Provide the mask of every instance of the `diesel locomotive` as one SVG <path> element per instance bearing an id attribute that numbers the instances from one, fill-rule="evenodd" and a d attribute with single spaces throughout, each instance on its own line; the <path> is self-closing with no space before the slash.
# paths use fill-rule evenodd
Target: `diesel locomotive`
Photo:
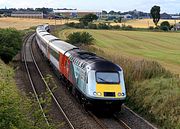
<path id="1" fill-rule="evenodd" d="M 120 110 L 121 106 L 124 101 L 126 97 L 126 92 L 123 71 L 123 69 L 119 66 L 103 58 L 96 55 L 96 54 L 92 53 L 82 50 L 75 46 L 63 41 L 47 32 L 50 30 L 48 25 L 39 25 L 36 30 L 36 39 L 38 46 L 46 58 L 50 61 L 52 65 L 61 76 L 65 79 L 68 84 L 67 86 L 72 89 L 73 94 L 76 94 L 82 101 L 88 105 L 92 105 L 103 108 L 107 108 L 116 110 Z"/>

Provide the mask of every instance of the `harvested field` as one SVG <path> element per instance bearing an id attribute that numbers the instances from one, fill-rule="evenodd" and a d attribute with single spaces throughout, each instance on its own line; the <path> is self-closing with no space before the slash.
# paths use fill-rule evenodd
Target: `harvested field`
<path id="1" fill-rule="evenodd" d="M 22 30 L 27 29 L 31 27 L 47 23 L 51 25 L 56 25 L 54 24 L 59 25 L 64 24 L 70 22 L 78 22 L 76 21 L 71 20 L 71 21 L 66 19 L 60 20 L 56 20 L 56 21 L 53 19 L 39 19 L 23 18 L 13 18 L 7 17 L 9 18 L 0 18 L 0 28 L 15 28 L 19 30 Z"/>
<path id="2" fill-rule="evenodd" d="M 136 20 L 129 20 L 125 22 L 121 23 L 111 23 L 111 25 L 120 25 L 124 24 L 127 25 L 125 26 L 130 25 L 135 28 L 149 28 L 151 26 L 155 27 L 155 26 L 152 19 L 138 19 Z M 169 20 L 160 20 L 158 25 L 160 25 L 160 23 L 164 21 L 168 21 L 171 25 L 175 25 L 173 24 L 180 22 L 180 20 L 171 20 L 167 19 Z"/>

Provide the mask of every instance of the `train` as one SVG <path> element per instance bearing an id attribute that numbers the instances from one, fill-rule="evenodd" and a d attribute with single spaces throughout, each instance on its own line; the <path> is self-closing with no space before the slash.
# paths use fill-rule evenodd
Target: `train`
<path id="1" fill-rule="evenodd" d="M 94 53 L 89 52 L 81 49 L 54 36 L 49 33 L 50 29 L 49 25 L 39 25 L 36 29 L 36 41 L 40 50 L 47 59 L 52 65 L 58 73 L 65 81 L 67 84 L 68 89 L 70 89 L 73 94 L 80 99 L 82 103 L 86 105 L 90 105 L 99 108 L 104 108 L 116 111 L 120 110 L 122 105 L 126 98 L 126 90 L 125 86 L 123 70 L 120 66 L 109 61 L 103 58 L 98 56 Z"/>

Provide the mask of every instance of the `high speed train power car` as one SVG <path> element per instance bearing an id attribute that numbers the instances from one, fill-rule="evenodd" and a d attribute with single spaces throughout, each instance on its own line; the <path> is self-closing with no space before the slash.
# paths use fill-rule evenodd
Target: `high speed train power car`
<path id="1" fill-rule="evenodd" d="M 45 56 L 51 63 L 61 76 L 65 79 L 69 86 L 72 90 L 84 103 L 101 107 L 106 107 L 115 109 L 119 110 L 126 97 L 126 93 L 124 80 L 123 71 L 121 67 L 105 59 L 100 57 L 93 53 L 82 50 L 77 47 L 65 42 L 54 36 L 49 33 L 49 25 L 42 25 L 37 27 L 36 32 L 36 37 L 37 43 L 40 49 Z"/>

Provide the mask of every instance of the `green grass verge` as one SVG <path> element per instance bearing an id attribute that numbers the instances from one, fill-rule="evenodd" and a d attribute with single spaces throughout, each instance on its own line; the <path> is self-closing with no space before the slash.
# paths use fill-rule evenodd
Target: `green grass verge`
<path id="1" fill-rule="evenodd" d="M 27 115 L 27 110 L 29 106 L 29 104 L 28 99 L 26 102 L 26 99 L 24 97 L 20 96 L 19 92 L 16 87 L 15 82 L 13 79 L 14 73 L 12 69 L 8 66 L 7 66 L 0 60 L 0 100 L 0 128 L 3 129 L 13 129 L 20 128 L 18 129 L 28 128 L 26 129 L 30 128 L 31 121 L 29 119 Z"/>
<path id="2" fill-rule="evenodd" d="M 169 129 L 180 129 L 180 79 L 178 78 L 156 78 L 154 79 L 146 80 L 142 82 L 137 82 L 131 87 L 133 88 L 129 88 L 128 93 L 129 98 L 128 99 L 128 105 L 142 115 L 147 117 L 158 124 L 160 128 Z"/>
<path id="3" fill-rule="evenodd" d="M 41 110 L 40 111 L 39 106 L 36 101 L 33 95 L 32 94 L 32 98 L 27 98 L 22 92 L 17 89 L 16 84 L 14 78 L 14 70 L 10 67 L 6 65 L 0 60 L 0 129 L 54 129 L 55 127 L 56 126 L 52 125 L 48 127 L 43 118 Z M 45 103 L 45 101 L 46 100 L 42 99 L 41 100 Z"/>

